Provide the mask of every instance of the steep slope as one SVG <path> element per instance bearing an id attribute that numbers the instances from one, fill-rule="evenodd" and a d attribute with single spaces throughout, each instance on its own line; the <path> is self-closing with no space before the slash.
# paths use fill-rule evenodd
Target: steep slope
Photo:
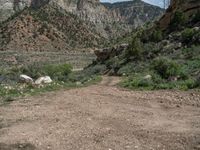
<path id="1" fill-rule="evenodd" d="M 71 14 L 64 11 L 60 12 L 58 8 L 51 5 L 45 5 L 45 6 L 36 10 L 27 8 L 16 17 L 7 22 L 3 24 L 0 30 L 0 38 L 1 50 L 7 50 L 7 49 L 11 50 L 42 51 L 70 50 L 75 48 L 94 47 L 98 46 L 100 40 L 104 39 L 97 34 L 84 22 L 75 16 Z"/>

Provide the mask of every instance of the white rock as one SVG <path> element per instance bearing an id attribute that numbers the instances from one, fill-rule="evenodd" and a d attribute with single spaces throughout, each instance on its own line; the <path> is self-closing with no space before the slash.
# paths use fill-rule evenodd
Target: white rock
<path id="1" fill-rule="evenodd" d="M 81 85 L 82 83 L 77 81 L 76 84 L 77 85 Z"/>
<path id="2" fill-rule="evenodd" d="M 26 83 L 33 83 L 33 79 L 30 77 L 26 75 L 20 75 L 20 81 Z"/>
<path id="3" fill-rule="evenodd" d="M 126 73 L 123 73 L 122 76 L 126 76 Z"/>
<path id="4" fill-rule="evenodd" d="M 146 79 L 151 79 L 153 77 L 151 75 L 147 75 L 143 78 Z"/>
<path id="5" fill-rule="evenodd" d="M 193 28 L 195 31 L 199 31 L 200 29 L 200 27 L 195 27 Z"/>
<path id="6" fill-rule="evenodd" d="M 36 84 L 38 85 L 44 83 L 44 84 L 48 84 L 52 82 L 52 79 L 48 76 L 43 76 L 45 77 L 41 77 L 36 80 L 35 83 Z"/>

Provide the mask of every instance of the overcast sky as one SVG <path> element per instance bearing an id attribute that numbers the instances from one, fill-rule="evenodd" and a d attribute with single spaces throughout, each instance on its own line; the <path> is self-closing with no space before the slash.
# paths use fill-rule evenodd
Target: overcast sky
<path id="1" fill-rule="evenodd" d="M 162 0 L 142 0 L 144 1 L 151 4 L 163 7 L 163 5 Z M 102 2 L 109 2 L 114 3 L 112 2 L 126 1 L 130 1 L 128 0 L 99 0 Z"/>

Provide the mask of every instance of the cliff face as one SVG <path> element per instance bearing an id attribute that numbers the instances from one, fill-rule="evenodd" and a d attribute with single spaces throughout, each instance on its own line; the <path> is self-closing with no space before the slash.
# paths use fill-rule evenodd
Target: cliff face
<path id="1" fill-rule="evenodd" d="M 144 23 L 154 19 L 162 14 L 163 10 L 161 8 L 154 6 L 148 4 L 144 2 L 139 0 L 136 0 L 134 1 L 120 2 L 112 4 L 108 3 L 103 3 L 103 5 L 107 7 L 111 12 L 113 17 L 122 22 L 136 26 L 140 25 Z"/>
<path id="2" fill-rule="evenodd" d="M 183 12 L 186 17 L 189 18 L 194 14 L 199 11 L 200 11 L 200 1 L 198 0 L 171 0 L 171 3 L 164 16 L 160 19 L 159 23 L 159 27 L 162 29 L 166 29 L 169 25 L 170 24 L 173 17 L 176 11 L 180 11 Z"/>
<path id="3" fill-rule="evenodd" d="M 39 7 L 47 3 L 48 3 L 49 0 L 1 0 L 0 3 L 0 21 L 3 21 L 9 18 L 9 17 L 22 10 L 26 7 Z"/>
<path id="4" fill-rule="evenodd" d="M 139 0 L 123 2 L 111 4 L 109 3 L 102 3 L 101 4 L 99 0 L 1 0 L 0 3 L 0 21 L 6 20 L 9 17 L 15 13 L 25 8 L 26 7 L 34 7 L 36 8 L 48 3 L 55 6 L 55 5 L 58 6 L 66 11 L 74 14 L 80 17 L 81 19 L 90 21 L 94 23 L 111 22 L 115 21 L 119 21 L 123 23 L 133 24 L 137 26 L 138 25 L 142 23 L 153 19 L 161 14 L 163 10 L 158 7 L 153 6 L 145 3 Z"/>

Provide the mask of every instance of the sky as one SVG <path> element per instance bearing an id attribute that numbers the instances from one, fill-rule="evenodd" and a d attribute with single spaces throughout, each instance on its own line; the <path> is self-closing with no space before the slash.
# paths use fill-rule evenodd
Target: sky
<path id="1" fill-rule="evenodd" d="M 142 0 L 148 3 L 162 7 L 163 7 L 163 5 L 162 0 Z M 110 3 L 122 1 L 130 1 L 128 0 L 99 0 L 102 2 L 110 2 Z"/>

